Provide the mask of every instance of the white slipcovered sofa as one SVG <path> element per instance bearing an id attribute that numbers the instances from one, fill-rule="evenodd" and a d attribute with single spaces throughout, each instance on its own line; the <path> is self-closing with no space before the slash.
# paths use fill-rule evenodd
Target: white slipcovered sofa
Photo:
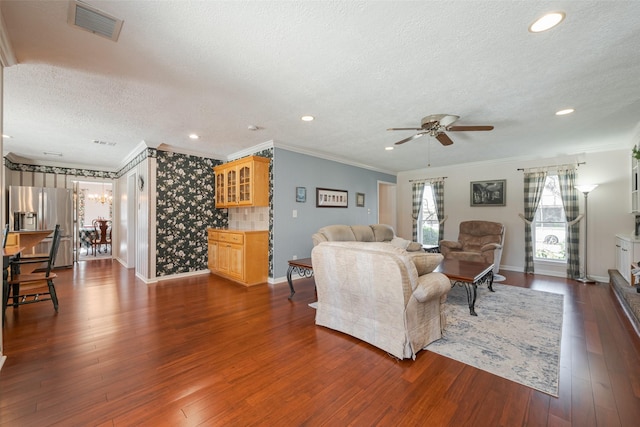
<path id="1" fill-rule="evenodd" d="M 416 242 L 409 241 L 396 236 L 392 227 L 386 224 L 374 224 L 372 225 L 331 225 L 320 228 L 316 233 L 312 235 L 312 240 L 315 247 L 319 242 L 332 241 L 349 241 L 372 242 L 387 242 L 406 250 L 411 251 L 421 251 L 423 246 Z"/>
<path id="2" fill-rule="evenodd" d="M 414 359 L 417 352 L 433 341 L 440 338 L 446 323 L 444 305 L 447 294 L 451 287 L 450 282 L 445 275 L 432 271 L 442 261 L 442 255 L 422 252 L 410 252 L 386 242 L 368 241 L 322 241 L 312 249 L 312 260 L 318 299 L 316 317 L 316 324 L 351 335 L 384 350 L 399 359 L 410 358 Z"/>

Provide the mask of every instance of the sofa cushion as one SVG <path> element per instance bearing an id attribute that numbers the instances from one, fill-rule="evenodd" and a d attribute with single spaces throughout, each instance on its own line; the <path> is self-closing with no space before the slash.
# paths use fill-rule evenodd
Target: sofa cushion
<path id="1" fill-rule="evenodd" d="M 407 246 L 406 250 L 409 252 L 423 251 L 422 250 L 422 244 L 421 244 L 417 242 L 410 242 Z"/>
<path id="2" fill-rule="evenodd" d="M 442 254 L 436 253 L 425 253 L 423 252 L 419 253 L 416 252 L 412 253 L 408 253 L 413 262 L 416 267 L 419 276 L 432 272 L 440 263 L 444 258 Z"/>
<path id="3" fill-rule="evenodd" d="M 357 241 L 364 242 L 374 242 L 375 240 L 373 229 L 368 225 L 351 225 L 351 229 Z"/>
<path id="4" fill-rule="evenodd" d="M 324 234 L 328 241 L 355 241 L 357 240 L 350 226 L 342 225 L 330 225 L 322 228 L 318 230 L 318 233 Z"/>
<path id="5" fill-rule="evenodd" d="M 391 241 L 394 237 L 395 233 L 392 227 L 386 224 L 375 224 L 370 226 L 373 230 L 376 242 L 387 242 Z"/>
<path id="6" fill-rule="evenodd" d="M 400 237 L 393 237 L 390 242 L 390 244 L 394 246 L 403 249 L 407 250 L 406 249 L 411 242 L 408 240 L 404 239 Z"/>

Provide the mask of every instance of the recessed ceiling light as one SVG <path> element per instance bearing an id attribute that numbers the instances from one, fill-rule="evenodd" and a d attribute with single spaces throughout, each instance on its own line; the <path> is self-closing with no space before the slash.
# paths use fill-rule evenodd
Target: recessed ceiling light
<path id="1" fill-rule="evenodd" d="M 12 136 L 4 134 L 2 134 L 3 139 L 4 138 L 11 139 L 12 137 Z"/>
<path id="2" fill-rule="evenodd" d="M 255 125 L 248 125 L 248 130 L 253 131 L 257 131 L 258 129 L 259 128 Z"/>
<path id="3" fill-rule="evenodd" d="M 189 138 L 193 140 L 196 140 L 200 138 L 198 134 L 193 133 L 189 135 Z"/>
<path id="4" fill-rule="evenodd" d="M 561 115 L 565 115 L 573 113 L 575 110 L 572 108 L 567 108 L 569 109 L 565 109 L 557 111 L 555 114 L 560 116 Z"/>
<path id="5" fill-rule="evenodd" d="M 56 152 L 48 152 L 47 151 L 43 152 L 44 155 L 53 156 L 62 157 L 62 153 Z"/>
<path id="6" fill-rule="evenodd" d="M 314 116 L 309 115 L 305 115 L 301 117 L 301 120 L 304 121 L 309 122 L 314 120 Z"/>
<path id="7" fill-rule="evenodd" d="M 388 146 L 384 148 L 386 149 L 384 150 L 389 151 L 394 150 L 394 147 L 392 146 Z"/>
<path id="8" fill-rule="evenodd" d="M 565 17 L 565 12 L 553 12 L 545 15 L 538 19 L 533 23 L 529 27 L 529 31 L 535 33 L 542 32 L 550 29 L 562 22 Z"/>

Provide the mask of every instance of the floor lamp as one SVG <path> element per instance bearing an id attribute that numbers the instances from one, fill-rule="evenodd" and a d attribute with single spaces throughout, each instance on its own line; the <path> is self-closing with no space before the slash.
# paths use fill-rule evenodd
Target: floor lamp
<path id="1" fill-rule="evenodd" d="M 589 279 L 587 267 L 588 261 L 587 255 L 588 241 L 588 232 L 587 211 L 588 194 L 598 186 L 596 185 L 578 185 L 574 187 L 584 194 L 585 207 L 584 212 L 585 233 L 584 256 L 584 275 L 576 280 L 583 283 L 596 283 L 596 281 L 590 278 Z"/>

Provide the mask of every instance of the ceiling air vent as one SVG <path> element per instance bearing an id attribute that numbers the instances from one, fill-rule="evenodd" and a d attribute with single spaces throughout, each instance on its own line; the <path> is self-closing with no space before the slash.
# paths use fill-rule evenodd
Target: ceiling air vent
<path id="1" fill-rule="evenodd" d="M 68 18 L 68 22 L 71 26 L 85 30 L 114 41 L 117 41 L 123 24 L 123 20 L 116 18 L 80 1 L 71 1 L 69 5 Z"/>

